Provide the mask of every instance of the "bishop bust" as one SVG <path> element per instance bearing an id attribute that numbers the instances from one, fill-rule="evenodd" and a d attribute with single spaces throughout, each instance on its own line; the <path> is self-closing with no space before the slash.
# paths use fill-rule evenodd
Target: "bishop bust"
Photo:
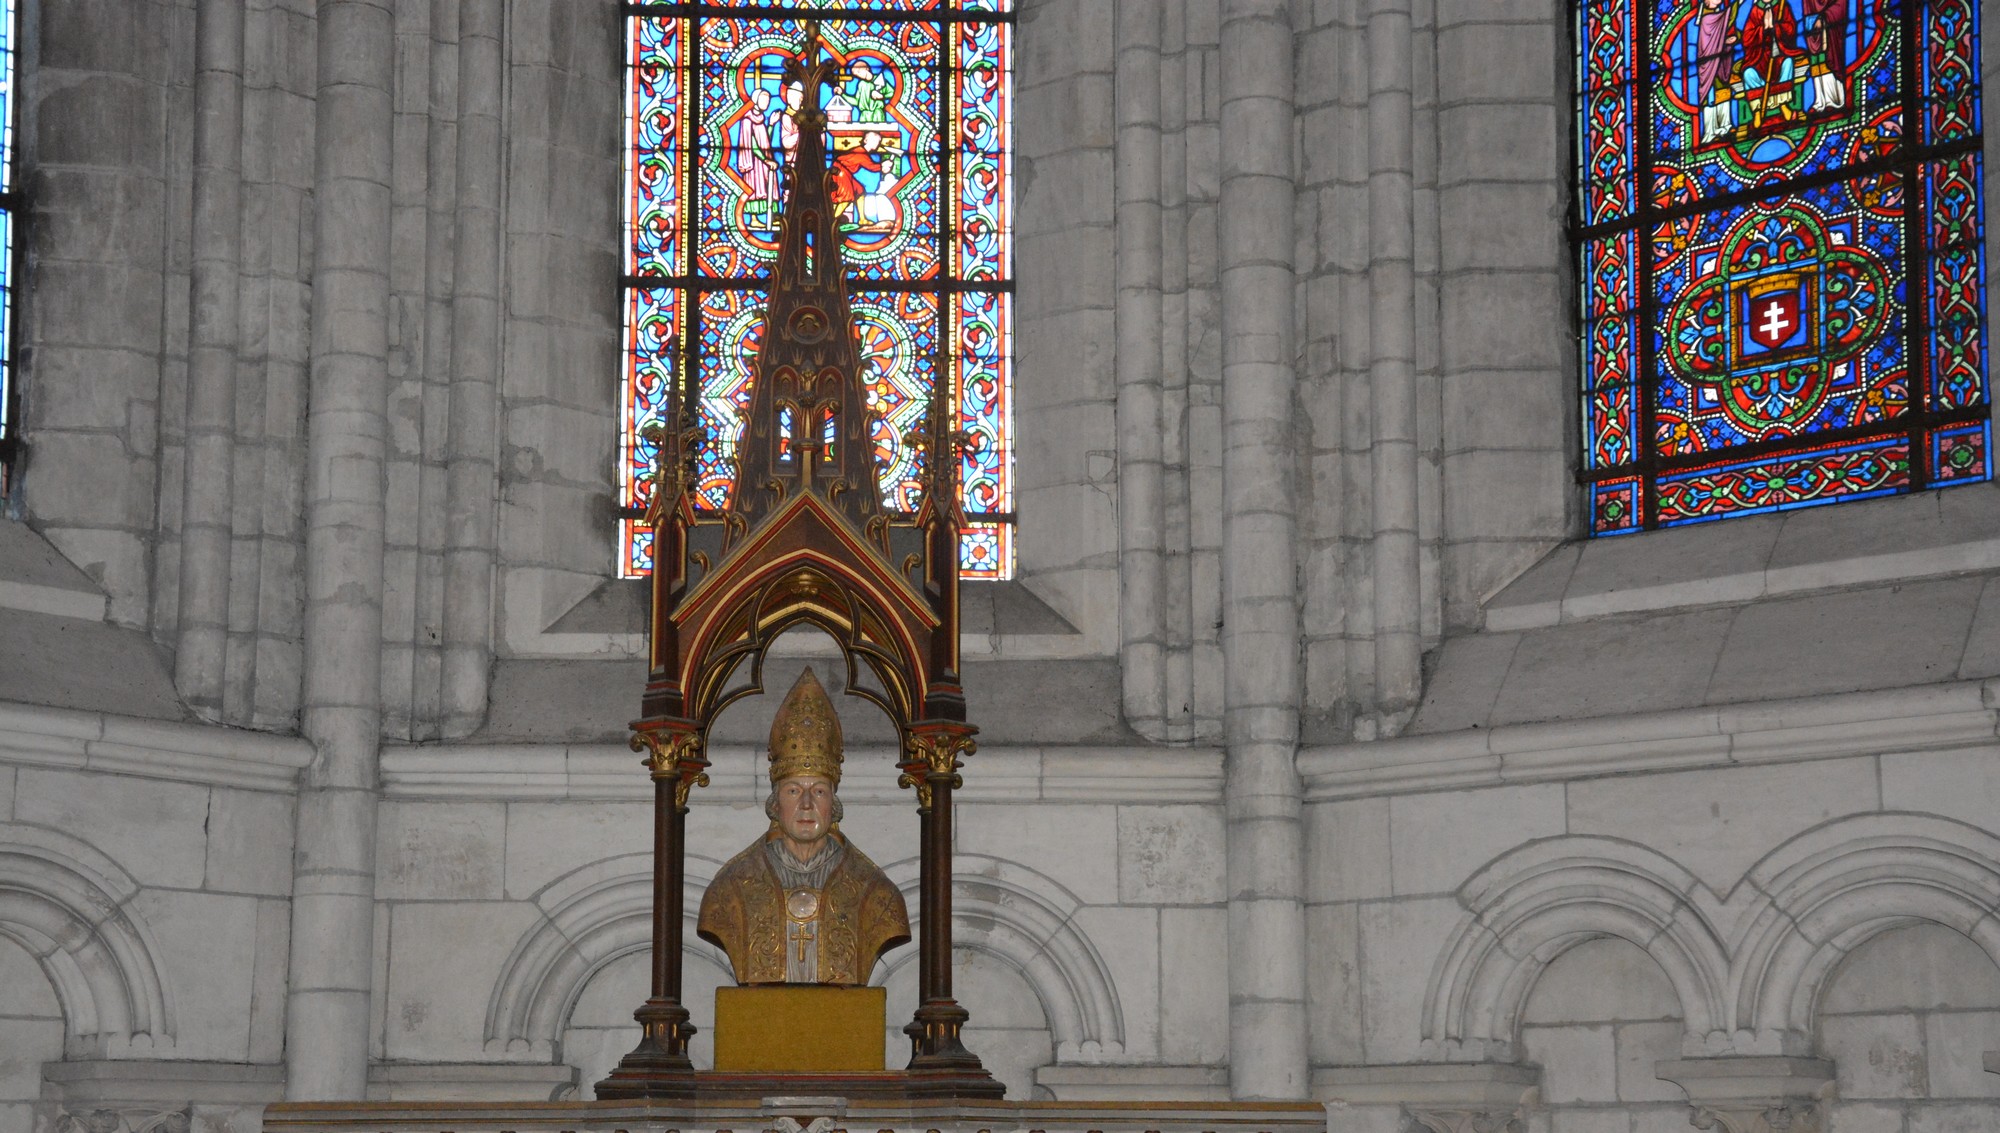
<path id="1" fill-rule="evenodd" d="M 841 727 L 829 697 L 809 667 L 784 699 L 771 729 L 769 758 L 772 789 L 765 808 L 773 823 L 769 831 L 724 866 L 703 896 L 697 928 L 699 935 L 727 952 L 738 984 L 799 984 L 864 985 L 879 956 L 911 939 L 907 911 L 902 895 L 885 874 L 837 829 L 843 811 L 837 794 L 843 756 Z"/>

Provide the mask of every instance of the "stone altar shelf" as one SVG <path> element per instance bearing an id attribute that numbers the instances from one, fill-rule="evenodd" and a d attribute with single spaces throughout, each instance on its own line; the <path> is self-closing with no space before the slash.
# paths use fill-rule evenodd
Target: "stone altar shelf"
<path id="1" fill-rule="evenodd" d="M 351 1103 L 279 1103 L 267 1107 L 263 1133 L 758 1133 L 1384 1133 L 1400 1128 L 1398 1106 L 1333 1107 L 1314 1102 L 1209 1102 L 1099 1103 L 1055 1102 L 849 1103 L 839 1098 L 766 1098 L 760 1103 L 640 1101 L 463 1103 L 459 1102 Z"/>

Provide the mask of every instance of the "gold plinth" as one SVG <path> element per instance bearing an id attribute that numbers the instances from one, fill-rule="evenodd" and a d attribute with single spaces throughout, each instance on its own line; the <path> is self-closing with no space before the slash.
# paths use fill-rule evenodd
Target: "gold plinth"
<path id="1" fill-rule="evenodd" d="M 715 1071 L 722 1072 L 819 1072 L 880 1071 L 885 1068 L 886 992 L 882 987 L 786 986 L 721 987 L 717 989 L 714 1034 Z"/>

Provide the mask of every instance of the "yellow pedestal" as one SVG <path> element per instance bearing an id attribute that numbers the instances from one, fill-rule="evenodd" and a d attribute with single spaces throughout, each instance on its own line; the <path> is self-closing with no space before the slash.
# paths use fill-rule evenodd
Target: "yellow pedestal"
<path id="1" fill-rule="evenodd" d="M 811 985 L 775 985 L 717 988 L 714 1035 L 715 1070 L 719 1072 L 817 1072 L 882 1071 L 885 1067 L 886 990 L 879 987 L 852 988 Z"/>

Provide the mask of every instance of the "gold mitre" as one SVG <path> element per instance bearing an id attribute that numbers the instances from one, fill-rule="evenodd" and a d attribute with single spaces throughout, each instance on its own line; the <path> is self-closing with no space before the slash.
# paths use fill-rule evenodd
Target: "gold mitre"
<path id="1" fill-rule="evenodd" d="M 770 777 L 774 784 L 788 778 L 810 776 L 826 778 L 837 787 L 841 774 L 843 740 L 841 726 L 833 704 L 811 668 L 807 667 L 779 707 L 771 730 L 769 743 Z"/>

